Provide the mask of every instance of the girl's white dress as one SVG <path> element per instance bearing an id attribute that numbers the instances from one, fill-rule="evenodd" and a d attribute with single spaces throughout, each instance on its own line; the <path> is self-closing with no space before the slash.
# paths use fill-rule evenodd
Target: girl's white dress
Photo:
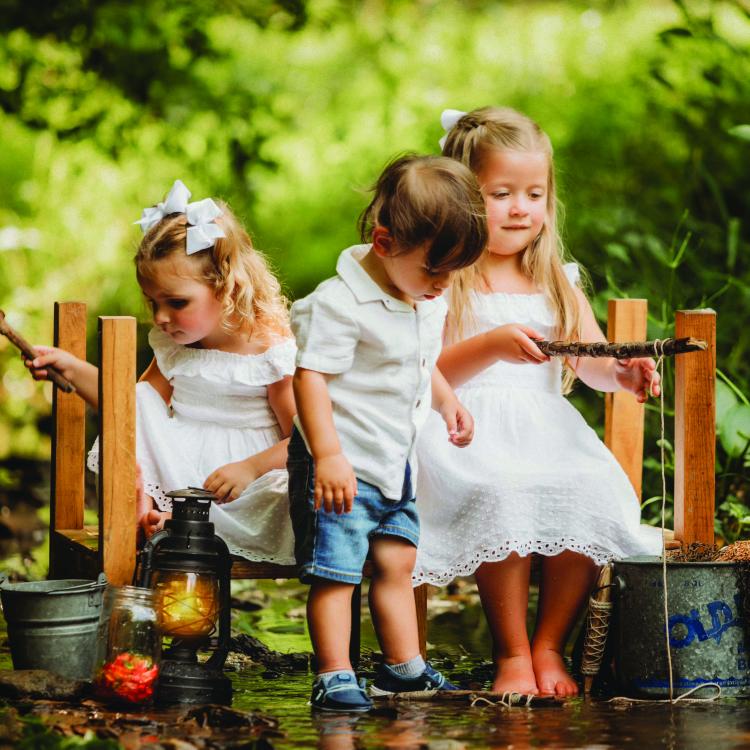
<path id="1" fill-rule="evenodd" d="M 216 350 L 191 348 L 178 344 L 158 329 L 152 329 L 148 337 L 159 368 L 173 388 L 170 408 L 148 382 L 139 382 L 136 387 L 137 421 L 136 429 L 137 457 L 142 473 L 144 489 L 161 510 L 171 510 L 171 502 L 165 492 L 190 487 L 202 487 L 207 476 L 220 466 L 244 459 L 270 447 L 281 439 L 280 429 L 267 398 L 267 386 L 293 373 L 296 349 L 293 339 L 287 339 L 257 355 L 244 355 Z M 252 560 L 294 564 L 293 535 L 288 511 L 287 470 L 271 470 L 251 483 L 235 501 L 223 504 L 212 503 L 210 517 L 217 534 L 225 540 L 231 552 Z M 98 471 L 98 440 L 89 455 L 89 468 Z"/>
<path id="2" fill-rule="evenodd" d="M 421 528 L 414 583 L 446 584 L 456 576 L 471 575 L 482 562 L 504 560 L 510 553 L 555 555 L 567 549 L 585 554 L 599 563 L 638 554 L 660 554 L 661 530 L 640 525 L 640 505 L 629 481 L 616 459 L 561 392 L 562 360 L 554 357 L 548 363 L 519 365 L 499 362 L 484 370 L 456 390 L 459 399 L 476 420 L 473 443 L 462 449 L 449 444 L 440 416 L 433 411 L 419 438 L 417 503 Z M 544 294 L 473 293 L 475 328 L 468 337 L 511 322 L 528 325 L 548 339 L 555 334 L 555 316 Z M 577 265 L 567 264 L 564 271 L 572 284 L 578 280 Z"/>

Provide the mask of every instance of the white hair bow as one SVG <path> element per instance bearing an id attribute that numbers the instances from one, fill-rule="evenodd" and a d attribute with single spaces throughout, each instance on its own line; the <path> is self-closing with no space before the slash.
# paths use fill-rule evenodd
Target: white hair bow
<path id="1" fill-rule="evenodd" d="M 446 133 L 439 141 L 440 148 L 443 149 L 449 131 L 457 124 L 458 120 L 466 114 L 466 112 L 453 109 L 445 109 L 441 114 L 441 125 Z"/>
<path id="2" fill-rule="evenodd" d="M 174 213 L 185 213 L 188 225 L 186 244 L 186 251 L 187 255 L 212 247 L 215 243 L 216 239 L 226 237 L 225 232 L 214 220 L 222 215 L 222 211 L 212 199 L 208 198 L 188 204 L 191 193 L 185 184 L 178 178 L 174 183 L 165 200 L 154 207 L 143 208 L 142 218 L 134 223 L 140 225 L 144 233 L 148 232 L 151 228 L 168 215 Z"/>

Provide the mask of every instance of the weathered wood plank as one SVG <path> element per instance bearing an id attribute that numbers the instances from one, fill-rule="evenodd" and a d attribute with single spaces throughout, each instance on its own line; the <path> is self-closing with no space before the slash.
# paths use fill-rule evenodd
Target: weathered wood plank
<path id="1" fill-rule="evenodd" d="M 639 403 L 633 394 L 625 391 L 605 394 L 605 443 L 615 456 L 630 480 L 639 499 L 642 491 L 642 469 L 644 436 L 644 405 Z M 608 316 L 607 337 L 610 342 L 620 342 L 646 339 L 647 333 L 647 314 L 648 304 L 646 299 L 613 299 L 608 302 Z"/>
<path id="2" fill-rule="evenodd" d="M 84 508 L 85 456 L 85 403 L 76 393 L 65 393 L 55 386 L 53 392 L 53 418 L 54 430 L 52 438 L 51 467 L 50 532 L 59 529 L 79 529 L 83 528 Z M 54 306 L 54 327 L 53 342 L 55 346 L 65 350 L 82 359 L 86 359 L 86 304 L 78 302 L 56 302 Z M 70 577 L 66 567 L 66 550 L 56 546 L 56 540 L 53 534 L 50 543 L 49 577 L 54 578 Z"/>
<path id="3" fill-rule="evenodd" d="M 716 359 L 716 314 L 712 309 L 688 311 L 677 311 L 675 326 L 675 336 L 691 336 L 705 340 L 709 346 L 706 351 L 678 358 L 675 363 L 675 466 L 674 503 L 675 537 L 686 546 L 694 542 L 714 544 L 715 487 L 715 381 Z"/>
<path id="4" fill-rule="evenodd" d="M 134 317 L 104 316 L 99 318 L 99 342 L 100 358 L 99 381 L 100 460 L 99 477 L 99 551 L 102 567 L 109 582 L 115 585 L 131 584 L 135 566 L 136 544 L 136 512 L 135 503 L 136 469 L 135 436 L 136 322 Z"/>

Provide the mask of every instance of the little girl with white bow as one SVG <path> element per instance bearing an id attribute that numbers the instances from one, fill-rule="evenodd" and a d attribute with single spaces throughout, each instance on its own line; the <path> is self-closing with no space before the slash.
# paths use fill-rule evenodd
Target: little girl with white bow
<path id="1" fill-rule="evenodd" d="M 293 542 L 288 510 L 286 455 L 295 407 L 291 385 L 296 349 L 288 324 L 287 306 L 278 282 L 229 208 L 209 198 L 189 204 L 190 190 L 178 179 L 164 202 L 145 210 L 139 223 L 145 233 L 135 257 L 137 280 L 152 310 L 154 325 L 148 337 L 155 356 L 137 385 L 137 456 L 145 492 L 135 511 L 140 525 L 148 537 L 161 527 L 172 506 L 165 492 L 190 486 L 202 486 L 216 497 L 209 517 L 232 551 L 249 559 L 292 564 Z M 47 377 L 46 367 L 53 365 L 75 384 L 81 397 L 98 409 L 97 368 L 57 348 L 37 347 L 38 356 L 28 364 L 37 379 Z M 89 467 L 98 470 L 97 444 L 89 455 Z"/>

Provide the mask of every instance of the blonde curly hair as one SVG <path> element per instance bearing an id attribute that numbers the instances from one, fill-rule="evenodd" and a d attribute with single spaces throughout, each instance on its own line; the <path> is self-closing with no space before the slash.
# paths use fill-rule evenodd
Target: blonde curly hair
<path id="1" fill-rule="evenodd" d="M 217 239 L 213 247 L 185 257 L 195 264 L 195 277 L 210 286 L 223 307 L 222 324 L 228 332 L 255 336 L 270 342 L 279 337 L 291 337 L 289 322 L 289 304 L 282 292 L 280 283 L 272 272 L 263 254 L 253 247 L 250 236 L 226 204 L 216 200 L 223 213 L 216 221 L 224 231 L 226 237 Z M 152 277 L 155 263 L 175 253 L 186 253 L 187 218 L 184 213 L 169 214 L 145 234 L 134 258 L 139 283 Z"/>

